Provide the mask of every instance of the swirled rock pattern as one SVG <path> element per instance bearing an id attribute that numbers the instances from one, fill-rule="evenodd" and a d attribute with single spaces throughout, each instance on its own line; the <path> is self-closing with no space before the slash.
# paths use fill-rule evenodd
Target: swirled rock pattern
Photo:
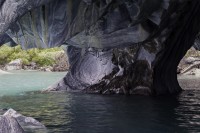
<path id="1" fill-rule="evenodd" d="M 106 0 L 41 0 L 28 1 L 20 0 L 3 0 L 0 5 L 0 33 L 5 36 L 9 37 L 9 39 L 2 39 L 2 42 L 8 42 L 11 38 L 14 43 L 20 44 L 25 48 L 30 48 L 35 47 L 44 48 L 58 46 L 63 44 L 68 45 L 67 53 L 69 57 L 71 69 L 62 81 L 50 87 L 50 90 L 80 91 L 83 90 L 86 92 L 108 94 L 118 93 L 133 94 L 160 94 L 177 93 L 181 91 L 180 87 L 177 80 L 176 70 L 179 62 L 186 52 L 194 43 L 196 38 L 196 43 L 199 43 L 196 37 L 199 32 L 200 26 L 200 0 Z"/>
<path id="2" fill-rule="evenodd" d="M 15 4 L 7 3 L 7 1 L 3 4 L 2 8 L 4 11 L 4 4 L 6 7 L 11 6 L 15 6 L 10 11 L 5 11 L 7 12 L 0 17 L 7 18 L 9 12 L 10 16 L 9 14 L 8 20 L 3 18 L 0 22 L 5 23 L 0 27 L 4 27 L 0 31 L 5 31 L 9 25 L 10 25 L 10 29 L 6 32 L 16 43 L 21 44 L 24 48 L 39 47 L 44 48 L 48 47 L 52 47 L 66 43 L 74 46 L 83 48 L 87 47 L 104 48 L 124 47 L 139 43 L 147 39 L 153 30 L 146 28 L 150 25 L 154 26 L 159 24 L 161 20 L 160 19 L 162 12 L 168 6 L 168 2 L 156 0 L 154 0 L 152 4 L 147 1 L 142 2 L 142 1 L 137 2 L 137 1 L 128 2 L 128 1 L 101 0 L 97 0 L 93 2 L 78 0 L 73 1 L 71 0 L 61 0 L 57 1 L 55 0 L 45 5 L 41 4 L 45 3 L 45 0 L 42 2 L 24 2 L 20 1 Z M 41 5 L 40 7 L 32 10 L 25 14 L 22 18 L 18 19 L 16 23 L 9 24 L 15 20 L 24 12 L 37 6 Z M 18 12 L 18 9 L 20 13 L 14 14 L 12 16 L 12 12 Z M 150 3 L 151 5 L 148 10 L 146 8 Z M 142 24 L 143 20 L 146 23 Z M 50 0 L 46 0 L 47 3 Z M 28 7 L 25 5 L 31 5 Z"/>

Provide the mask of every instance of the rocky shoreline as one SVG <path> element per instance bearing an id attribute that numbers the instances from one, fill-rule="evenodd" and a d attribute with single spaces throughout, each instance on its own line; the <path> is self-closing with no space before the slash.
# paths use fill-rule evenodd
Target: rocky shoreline
<path id="1" fill-rule="evenodd" d="M 189 75 L 200 76 L 200 52 L 196 50 L 193 48 L 191 48 L 186 55 L 181 61 L 179 64 L 178 68 L 177 69 L 177 74 L 181 76 L 182 75 Z"/>
<path id="2" fill-rule="evenodd" d="M 46 66 L 41 66 L 34 62 L 32 62 L 28 64 L 24 64 L 22 59 L 19 59 L 21 58 L 12 61 L 7 64 L 3 65 L 0 65 L 0 70 L 3 72 L 0 72 L 1 73 L 5 73 L 5 71 L 22 70 L 32 70 L 48 72 L 58 72 L 67 71 L 69 68 L 69 63 L 68 65 L 66 54 L 62 52 L 61 52 L 59 53 L 58 54 L 58 55 L 55 60 L 56 60 L 55 64 Z"/>

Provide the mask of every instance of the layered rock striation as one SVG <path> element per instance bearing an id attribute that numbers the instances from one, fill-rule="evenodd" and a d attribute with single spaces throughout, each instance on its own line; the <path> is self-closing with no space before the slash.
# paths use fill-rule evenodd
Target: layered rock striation
<path id="1" fill-rule="evenodd" d="M 187 51 L 194 43 L 198 43 L 198 36 L 200 25 L 200 1 L 196 0 L 111 0 L 52 0 L 32 1 L 30 0 L 26 1 L 4 0 L 1 4 L 0 9 L 0 31 L 2 34 L 2 43 L 8 42 L 12 40 L 15 43 L 20 44 L 25 48 L 30 48 L 35 47 L 44 48 L 58 46 L 64 44 L 68 46 L 67 52 L 70 64 L 70 70 L 62 80 L 54 85 L 50 86 L 48 90 L 59 91 L 57 90 L 68 91 L 83 91 L 89 93 L 112 94 L 142 94 L 149 95 L 154 94 L 158 95 L 165 94 L 175 94 L 182 91 L 178 83 L 176 70 L 180 61 Z M 10 5 L 14 8 L 5 9 Z"/>

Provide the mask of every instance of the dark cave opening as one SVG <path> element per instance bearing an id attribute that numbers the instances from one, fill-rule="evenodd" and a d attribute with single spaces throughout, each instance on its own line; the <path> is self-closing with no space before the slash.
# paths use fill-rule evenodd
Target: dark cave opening
<path id="1" fill-rule="evenodd" d="M 154 78 L 153 84 L 155 91 L 157 95 L 168 94 L 178 94 L 182 89 L 179 84 L 178 82 L 177 75 L 177 67 L 179 63 L 186 53 L 194 43 L 197 35 L 199 33 L 200 27 L 200 18 L 196 16 L 200 13 L 200 2 L 198 1 L 193 1 L 187 3 L 181 7 L 182 10 L 177 17 L 177 18 L 173 23 L 173 27 L 170 31 L 169 34 L 166 39 L 163 43 L 164 47 L 161 51 L 158 56 L 158 59 L 155 65 L 154 72 Z"/>

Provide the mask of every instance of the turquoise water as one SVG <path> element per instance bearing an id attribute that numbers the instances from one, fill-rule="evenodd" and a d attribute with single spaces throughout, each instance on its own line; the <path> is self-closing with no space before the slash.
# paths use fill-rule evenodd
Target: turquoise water
<path id="1" fill-rule="evenodd" d="M 2 96 L 0 98 L 0 109 L 5 108 L 12 108 L 24 115 L 33 117 L 40 121 L 47 127 L 47 131 L 36 129 L 25 132 L 30 133 L 102 133 L 196 133 L 200 132 L 200 91 L 195 88 L 185 91 L 178 96 L 168 97 L 156 97 L 134 96 L 107 96 L 87 94 L 77 93 L 56 93 L 42 94 L 37 92 L 23 93 L 27 91 L 39 90 L 53 83 L 66 74 L 64 73 L 53 73 L 31 72 L 16 73 L 9 75 L 0 76 L 0 92 Z M 200 81 L 196 79 L 196 83 Z"/>
<path id="2" fill-rule="evenodd" d="M 44 88 L 47 88 L 48 86 L 53 84 L 61 79 L 67 73 L 65 72 L 47 72 L 29 71 L 9 71 L 13 74 L 6 74 L 0 75 L 0 96 L 9 95 L 24 94 L 24 92 L 31 91 L 35 91 L 40 90 Z"/>

